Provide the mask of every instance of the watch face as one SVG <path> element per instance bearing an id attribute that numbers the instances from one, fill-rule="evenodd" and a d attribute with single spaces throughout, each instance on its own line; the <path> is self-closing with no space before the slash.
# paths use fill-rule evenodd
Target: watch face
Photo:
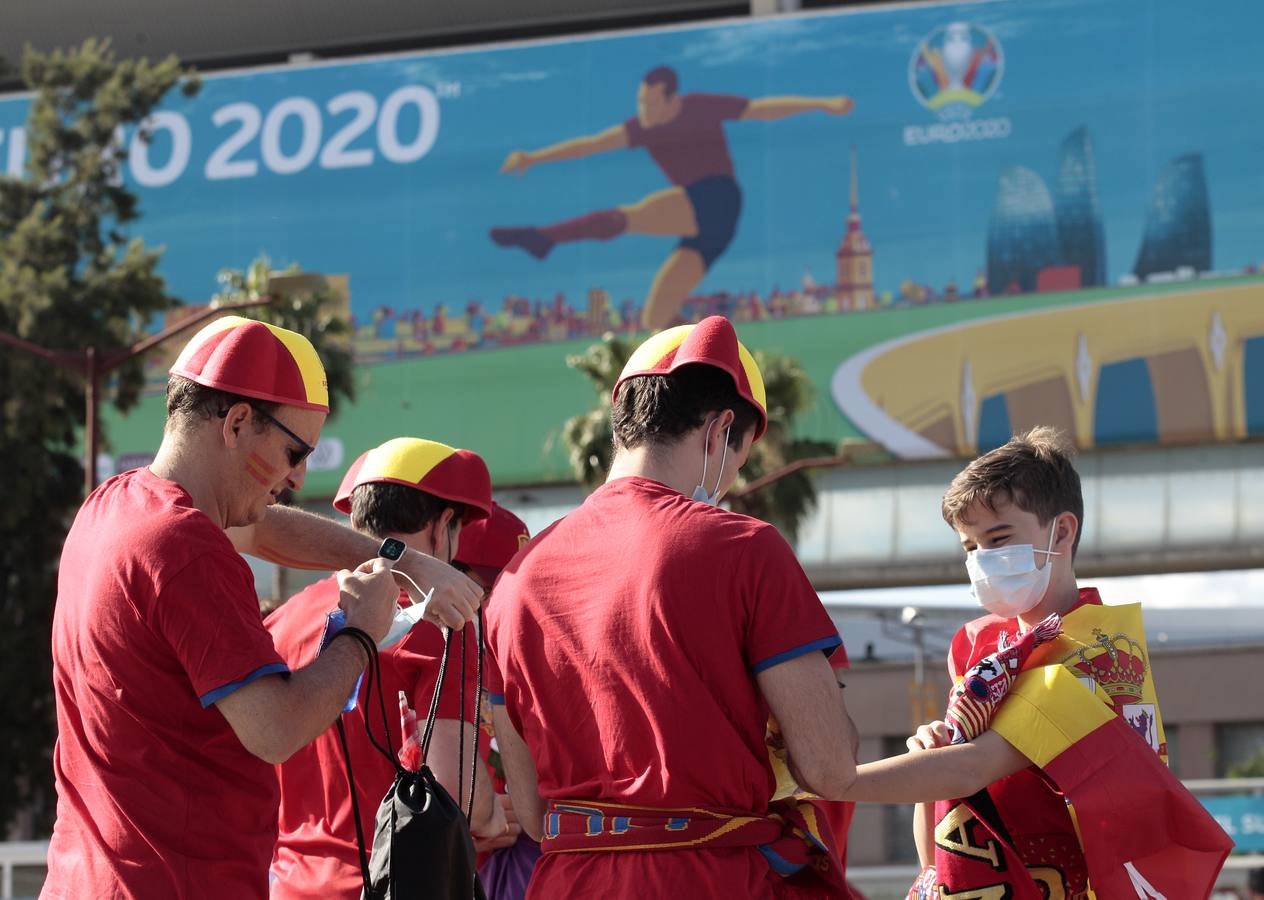
<path id="1" fill-rule="evenodd" d="M 406 546 L 403 542 L 392 538 L 387 538 L 382 542 L 377 556 L 392 560 L 398 560 L 404 553 Z"/>

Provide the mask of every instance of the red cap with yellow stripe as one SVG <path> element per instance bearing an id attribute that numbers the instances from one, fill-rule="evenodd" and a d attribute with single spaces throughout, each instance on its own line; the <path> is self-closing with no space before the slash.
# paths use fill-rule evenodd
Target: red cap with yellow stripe
<path id="1" fill-rule="evenodd" d="M 394 483 L 408 486 L 448 501 L 464 504 L 466 508 L 463 524 L 486 518 L 492 510 L 490 473 L 483 459 L 476 453 L 425 439 L 401 437 L 390 440 L 362 454 L 348 469 L 337 492 L 333 505 L 340 512 L 350 514 L 352 493 L 359 486 L 371 483 Z"/>
<path id="2" fill-rule="evenodd" d="M 529 531 L 524 522 L 511 512 L 493 501 L 491 515 L 462 529 L 455 560 L 477 571 L 489 582 L 493 582 L 509 562 L 530 539 Z"/>
<path id="3" fill-rule="evenodd" d="M 694 325 L 684 325 L 667 329 L 649 338 L 631 355 L 614 388 L 612 398 L 617 400 L 620 386 L 630 378 L 651 375 L 668 375 L 685 365 L 699 364 L 712 366 L 723 370 L 733 378 L 738 394 L 756 407 L 760 416 L 755 438 L 761 437 L 767 426 L 766 394 L 763 380 L 753 356 L 739 341 L 731 322 L 722 316 L 711 316 Z"/>
<path id="4" fill-rule="evenodd" d="M 169 372 L 207 387 L 256 399 L 325 412 L 329 411 L 326 375 L 315 349 L 307 338 L 296 332 L 273 325 L 236 316 L 224 316 L 203 327 L 186 345 Z"/>

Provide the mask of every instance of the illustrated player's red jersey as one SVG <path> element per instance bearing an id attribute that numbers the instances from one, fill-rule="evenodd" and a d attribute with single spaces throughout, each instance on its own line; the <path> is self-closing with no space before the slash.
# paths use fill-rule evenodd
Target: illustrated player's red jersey
<path id="1" fill-rule="evenodd" d="M 670 181 L 675 185 L 686 186 L 708 177 L 721 176 L 733 177 L 734 169 L 723 128 L 723 122 L 740 118 L 750 104 L 747 98 L 729 95 L 690 93 L 682 96 L 682 107 L 676 118 L 662 125 L 645 128 L 634 115 L 624 123 L 629 147 L 645 147 Z"/>

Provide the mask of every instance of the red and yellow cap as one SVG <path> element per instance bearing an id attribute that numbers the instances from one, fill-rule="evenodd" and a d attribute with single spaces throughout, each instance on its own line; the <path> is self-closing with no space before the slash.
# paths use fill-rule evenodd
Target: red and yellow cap
<path id="1" fill-rule="evenodd" d="M 203 327 L 186 345 L 169 372 L 208 387 L 256 399 L 325 412 L 329 411 L 326 375 L 315 349 L 307 338 L 293 331 L 269 324 L 236 316 L 224 316 Z"/>
<path id="2" fill-rule="evenodd" d="M 631 355 L 614 388 L 612 398 L 617 400 L 620 386 L 630 378 L 649 375 L 668 375 L 684 365 L 695 364 L 710 365 L 726 372 L 733 378 L 738 394 L 756 407 L 760 415 L 755 437 L 761 437 L 767 426 L 766 394 L 763 379 L 752 355 L 738 340 L 731 322 L 722 316 L 711 316 L 694 325 L 684 325 L 667 329 L 649 338 Z"/>
<path id="3" fill-rule="evenodd" d="M 526 524 L 511 512 L 493 501 L 491 515 L 462 529 L 455 561 L 463 563 L 483 576 L 489 583 L 493 582 L 514 556 L 531 539 Z"/>
<path id="4" fill-rule="evenodd" d="M 393 483 L 405 485 L 446 500 L 466 505 L 467 509 L 462 525 L 490 516 L 492 507 L 490 473 L 483 459 L 476 453 L 424 439 L 402 437 L 390 440 L 362 454 L 347 471 L 337 492 L 333 505 L 338 511 L 349 514 L 351 510 L 351 496 L 356 487 L 371 483 Z"/>

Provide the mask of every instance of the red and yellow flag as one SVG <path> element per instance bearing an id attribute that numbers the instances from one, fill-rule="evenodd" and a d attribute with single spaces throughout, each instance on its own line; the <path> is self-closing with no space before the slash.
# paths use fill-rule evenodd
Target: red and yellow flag
<path id="1" fill-rule="evenodd" d="M 1138 605 L 1108 606 L 1085 604 L 1063 618 L 1063 635 L 1036 650 L 993 716 L 990 726 L 1030 760 L 1051 788 L 1066 801 L 1074 829 L 1064 837 L 1079 847 L 1039 848 L 1046 858 L 1074 859 L 1076 872 L 1046 871 L 1030 865 L 1005 831 L 1003 821 L 1021 819 L 1022 810 L 998 814 L 986 792 L 965 800 L 936 805 L 937 881 L 948 891 L 968 886 L 972 897 L 991 897 L 981 887 L 1001 891 L 994 896 L 1023 900 L 1056 896 L 1067 883 L 1087 884 L 1085 898 L 1169 900 L 1207 898 L 1233 842 L 1166 766 L 1166 744 Z"/>

